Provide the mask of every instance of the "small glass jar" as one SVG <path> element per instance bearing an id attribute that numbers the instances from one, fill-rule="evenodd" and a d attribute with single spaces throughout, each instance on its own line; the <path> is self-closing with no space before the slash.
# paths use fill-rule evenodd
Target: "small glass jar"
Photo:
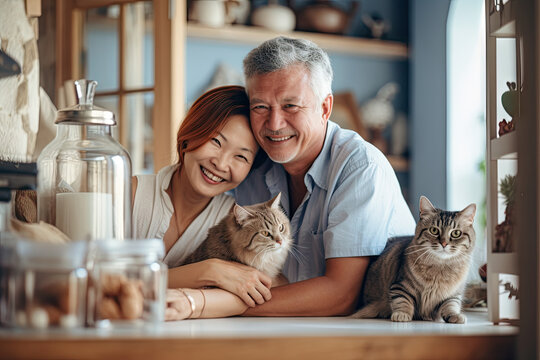
<path id="1" fill-rule="evenodd" d="M 83 327 L 85 323 L 87 284 L 88 276 L 86 268 L 87 254 L 87 242 L 75 242 L 63 244 L 40 243 L 28 240 L 19 239 L 15 247 L 16 257 L 18 261 L 8 295 L 14 302 L 13 313 L 10 317 L 15 326 L 25 328 L 33 328 L 44 329 L 52 327 L 72 328 L 77 327 Z"/>
<path id="2" fill-rule="evenodd" d="M 91 272 L 92 290 L 91 288 L 92 307 L 89 311 L 89 323 L 101 328 L 126 325 L 133 326 L 153 325 L 163 321 L 165 309 L 165 298 L 167 283 L 167 267 L 161 260 L 164 255 L 164 248 L 163 241 L 159 239 L 144 239 L 146 240 L 108 241 L 96 241 L 95 246 L 93 268 Z"/>

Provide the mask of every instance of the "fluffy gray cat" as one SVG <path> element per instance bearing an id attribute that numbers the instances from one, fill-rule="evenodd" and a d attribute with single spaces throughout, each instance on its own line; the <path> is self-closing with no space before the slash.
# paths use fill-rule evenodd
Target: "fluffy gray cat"
<path id="1" fill-rule="evenodd" d="M 414 237 L 402 237 L 390 240 L 380 256 L 369 267 L 366 275 L 362 298 L 363 306 L 353 317 L 358 318 L 389 318 L 393 321 L 406 322 L 416 319 L 421 320 L 436 320 L 440 318 L 449 323 L 466 323 L 466 318 L 461 311 L 461 298 L 475 241 L 475 232 L 472 228 L 477 205 L 471 204 L 459 212 L 444 211 L 435 208 L 427 198 L 423 196 L 420 199 L 420 219 L 416 227 Z"/>
<path id="2" fill-rule="evenodd" d="M 292 244 L 289 219 L 280 208 L 281 192 L 272 199 L 264 203 L 248 206 L 240 206 L 235 204 L 231 212 L 216 225 L 209 229 L 208 236 L 194 252 L 184 261 L 184 265 L 212 258 L 217 258 L 229 261 L 236 261 L 253 267 L 273 278 L 280 274 L 282 268 Z"/>

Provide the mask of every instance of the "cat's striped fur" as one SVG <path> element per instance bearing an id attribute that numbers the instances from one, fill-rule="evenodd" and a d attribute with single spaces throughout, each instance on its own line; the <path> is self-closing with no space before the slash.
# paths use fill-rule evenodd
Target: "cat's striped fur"
<path id="1" fill-rule="evenodd" d="M 229 261 L 236 261 L 253 267 L 273 278 L 279 274 L 282 268 L 292 244 L 292 240 L 290 236 L 290 224 L 288 218 L 279 207 L 281 192 L 276 197 L 264 203 L 243 207 L 235 204 L 231 212 L 216 225 L 209 229 L 208 236 L 194 252 L 184 261 L 184 265 L 212 258 L 217 258 Z"/>
<path id="2" fill-rule="evenodd" d="M 463 323 L 467 320 L 461 311 L 461 297 L 468 271 L 475 238 L 473 223 L 476 207 L 474 203 L 459 212 L 452 212 L 435 209 L 426 197 L 421 196 L 420 201 L 420 219 L 417 225 L 414 236 L 391 239 L 378 259 L 370 265 L 366 275 L 362 299 L 363 307 L 352 317 L 359 318 L 389 318 L 393 321 L 432 320 L 442 319 L 450 323 Z"/>

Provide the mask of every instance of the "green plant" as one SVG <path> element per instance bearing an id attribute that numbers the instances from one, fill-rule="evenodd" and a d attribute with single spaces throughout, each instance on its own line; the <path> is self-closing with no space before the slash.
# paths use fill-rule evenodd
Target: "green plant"
<path id="1" fill-rule="evenodd" d="M 499 186 L 499 188 L 502 195 L 504 196 L 505 200 L 505 205 L 513 205 L 513 204 L 515 200 L 515 196 L 516 176 L 514 175 L 507 175 L 500 181 Z"/>

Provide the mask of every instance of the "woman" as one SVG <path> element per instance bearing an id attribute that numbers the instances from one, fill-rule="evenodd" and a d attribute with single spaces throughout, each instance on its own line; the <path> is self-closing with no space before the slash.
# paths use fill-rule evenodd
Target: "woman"
<path id="1" fill-rule="evenodd" d="M 179 319 L 187 317 L 218 317 L 240 314 L 248 307 L 263 303 L 270 299 L 271 279 L 266 275 L 244 264 L 213 259 L 178 267 L 188 255 L 192 253 L 206 237 L 208 229 L 219 222 L 230 211 L 235 199 L 223 193 L 236 187 L 248 174 L 255 160 L 258 147 L 249 125 L 249 102 L 243 86 L 225 86 L 210 90 L 197 99 L 188 112 L 178 131 L 177 142 L 178 163 L 161 169 L 157 175 L 141 175 L 133 178 L 134 193 L 133 210 L 134 236 L 138 238 L 162 238 L 166 249 L 165 263 L 169 266 L 168 288 L 192 288 L 180 290 L 169 290 L 168 297 L 172 305 L 167 311 L 167 319 Z M 196 290 L 204 287 L 215 287 L 212 289 Z"/>

